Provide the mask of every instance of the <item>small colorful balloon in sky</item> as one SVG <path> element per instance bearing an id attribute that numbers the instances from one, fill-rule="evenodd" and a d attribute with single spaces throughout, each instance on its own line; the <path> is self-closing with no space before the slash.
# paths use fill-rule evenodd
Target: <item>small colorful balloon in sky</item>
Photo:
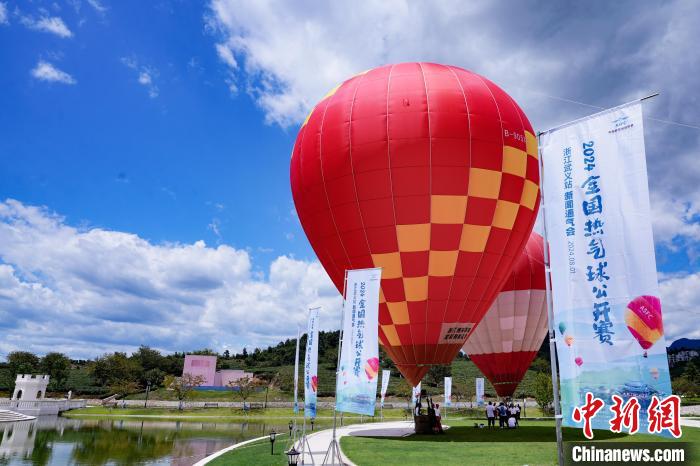
<path id="1" fill-rule="evenodd" d="M 566 326 L 564 322 L 560 322 L 558 327 L 561 334 L 565 334 L 563 333 L 565 332 L 567 327 Z"/>
<path id="2" fill-rule="evenodd" d="M 580 367 L 583 363 L 583 359 L 580 357 L 576 357 L 575 360 L 576 365 Z"/>
<path id="3" fill-rule="evenodd" d="M 564 340 L 566 344 L 566 345 L 570 347 L 574 341 L 574 337 L 570 336 L 572 335 L 567 335 Z"/>

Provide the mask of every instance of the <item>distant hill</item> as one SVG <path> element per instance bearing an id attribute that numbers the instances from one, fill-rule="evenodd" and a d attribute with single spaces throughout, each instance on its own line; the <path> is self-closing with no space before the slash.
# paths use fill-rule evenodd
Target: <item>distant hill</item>
<path id="1" fill-rule="evenodd" d="M 668 348 L 671 351 L 678 351 L 683 349 L 692 350 L 700 350 L 700 339 L 694 339 L 682 338 L 673 342 Z"/>

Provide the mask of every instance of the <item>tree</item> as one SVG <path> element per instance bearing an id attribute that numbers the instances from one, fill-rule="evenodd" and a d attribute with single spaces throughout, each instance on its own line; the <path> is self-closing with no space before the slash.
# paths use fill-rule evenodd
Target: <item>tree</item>
<path id="1" fill-rule="evenodd" d="M 413 400 L 413 387 L 407 379 L 403 379 L 402 383 L 400 384 L 397 392 L 397 396 L 406 400 L 407 404 L 407 412 L 412 413 L 413 408 L 412 404 Z"/>
<path id="2" fill-rule="evenodd" d="M 149 370 L 145 372 L 143 378 L 146 385 L 150 385 L 155 388 L 161 386 L 166 376 L 166 374 L 159 369 L 155 368 Z"/>
<path id="3" fill-rule="evenodd" d="M 700 393 L 700 389 L 697 384 L 692 382 L 686 375 L 679 377 L 672 381 L 672 390 L 674 394 L 681 396 L 691 397 L 695 396 Z"/>
<path id="4" fill-rule="evenodd" d="M 457 410 L 460 402 L 465 399 L 465 394 L 464 387 L 460 384 L 453 384 L 452 393 L 452 397 L 454 398 L 455 404 L 455 410 Z"/>
<path id="5" fill-rule="evenodd" d="M 188 398 L 193 390 L 204 383 L 204 378 L 200 375 L 195 376 L 186 372 L 180 377 L 170 376 L 172 375 L 166 376 L 164 383 L 166 388 L 174 391 L 177 399 L 179 402 L 179 410 L 183 409 L 184 400 Z"/>
<path id="6" fill-rule="evenodd" d="M 425 377 L 425 385 L 428 385 L 432 387 L 437 387 L 444 382 L 444 378 L 451 376 L 451 365 L 434 365 L 430 367 L 430 368 Z"/>
<path id="7" fill-rule="evenodd" d="M 163 369 L 164 362 L 164 358 L 160 352 L 147 346 L 141 345 L 137 351 L 132 354 L 131 359 L 138 363 L 144 371 L 148 371 L 152 369 Z"/>
<path id="8" fill-rule="evenodd" d="M 230 359 L 230 352 L 227 348 L 223 353 L 223 358 L 226 359 Z"/>
<path id="9" fill-rule="evenodd" d="M 50 383 L 53 389 L 59 390 L 65 387 L 71 365 L 70 359 L 62 353 L 54 352 L 49 352 L 41 360 L 39 365 L 41 372 L 50 376 Z"/>
<path id="10" fill-rule="evenodd" d="M 7 364 L 13 378 L 18 374 L 30 374 L 35 373 L 38 371 L 40 363 L 40 359 L 32 353 L 23 351 L 12 351 L 7 356 Z"/>
<path id="11" fill-rule="evenodd" d="M 143 370 L 139 363 L 134 360 L 127 357 L 125 353 L 116 352 L 97 358 L 90 367 L 90 371 L 98 385 L 105 386 L 109 386 L 126 381 L 141 381 Z"/>
<path id="12" fill-rule="evenodd" d="M 294 384 L 294 372 L 293 367 L 286 366 L 281 368 L 276 375 L 274 382 L 277 387 L 282 391 L 289 393 L 293 392 Z"/>
<path id="13" fill-rule="evenodd" d="M 545 414 L 551 412 L 552 404 L 554 398 L 551 377 L 544 373 L 536 373 L 533 383 L 533 394 L 536 402 Z"/>
<path id="14" fill-rule="evenodd" d="M 530 369 L 536 372 L 551 373 L 551 368 L 549 360 L 539 357 L 538 357 L 531 363 Z"/>
<path id="15" fill-rule="evenodd" d="M 116 395 L 121 398 L 125 397 L 131 394 L 139 392 L 140 386 L 136 382 L 129 380 L 123 380 L 121 381 L 117 381 L 112 385 L 110 386 L 110 390 Z"/>
<path id="16" fill-rule="evenodd" d="M 686 365 L 683 373 L 683 377 L 687 378 L 689 382 L 696 384 L 700 384 L 700 372 L 697 367 L 693 361 L 689 361 Z"/>
<path id="17" fill-rule="evenodd" d="M 246 407 L 246 403 L 249 398 L 256 390 L 261 384 L 259 380 L 258 380 L 253 377 L 245 376 L 235 380 L 233 380 L 228 383 L 228 386 L 234 389 L 234 396 L 241 399 L 243 402 L 243 408 L 247 413 Z"/>

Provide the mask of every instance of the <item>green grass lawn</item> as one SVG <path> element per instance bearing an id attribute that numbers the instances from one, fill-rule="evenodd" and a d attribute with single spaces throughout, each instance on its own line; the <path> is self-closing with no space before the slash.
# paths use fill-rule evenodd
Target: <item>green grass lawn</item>
<path id="1" fill-rule="evenodd" d="M 208 466 L 248 465 L 271 466 L 287 465 L 287 457 L 285 453 L 285 439 L 284 437 L 275 442 L 274 456 L 271 452 L 270 444 L 269 440 L 265 439 L 237 448 L 219 457 L 208 463 Z"/>
<path id="2" fill-rule="evenodd" d="M 452 420 L 445 435 L 435 436 L 414 436 L 399 438 L 343 437 L 340 444 L 343 451 L 352 461 L 361 466 L 368 465 L 399 466 L 453 464 L 506 465 L 556 465 L 556 450 L 554 426 L 553 421 L 542 421 L 522 420 L 520 429 L 504 430 L 473 429 L 473 419 Z M 216 466 L 239 465 L 286 465 L 285 445 L 277 443 L 274 457 L 270 453 L 269 440 L 265 439 L 231 451 L 209 464 Z M 634 435 L 614 434 L 608 431 L 595 431 L 595 441 L 656 442 L 673 442 L 677 440 L 645 435 Z M 680 441 L 696 444 L 700 443 L 700 429 L 684 427 L 684 435 Z M 564 441 L 585 441 L 580 429 L 564 428 Z"/>
<path id="3" fill-rule="evenodd" d="M 61 414 L 66 417 L 77 418 L 83 417 L 98 418 L 132 418 L 136 417 L 151 418 L 155 416 L 165 419 L 172 419 L 185 421 L 236 422 L 251 422 L 269 420 L 288 420 L 294 417 L 293 408 L 271 408 L 255 410 L 246 413 L 242 409 L 222 408 L 188 408 L 181 411 L 174 408 L 122 408 L 90 407 L 69 411 Z M 377 414 L 374 418 L 351 414 L 343 414 L 343 420 L 345 424 L 363 422 L 377 422 L 382 421 Z M 331 422 L 333 415 L 333 409 L 319 409 L 317 413 L 317 425 L 321 427 Z M 384 414 L 384 420 L 397 420 L 404 419 L 404 411 L 400 409 L 385 409 Z M 299 420 L 301 421 L 304 413 L 300 411 Z"/>
<path id="4" fill-rule="evenodd" d="M 556 449 L 554 425 L 553 421 L 521 421 L 521 427 L 513 430 L 493 430 L 473 428 L 474 420 L 462 420 L 445 423 L 451 426 L 443 436 L 413 436 L 389 439 L 384 438 L 346 437 L 341 438 L 341 448 L 350 459 L 360 466 L 378 464 L 385 466 L 398 465 L 402 466 L 432 464 L 523 465 L 556 464 Z M 630 436 L 614 434 L 608 431 L 595 431 L 595 441 L 674 441 L 676 440 L 647 435 Z M 700 429 L 685 427 L 682 441 L 693 443 L 700 443 Z M 563 428 L 564 441 L 585 441 L 580 429 Z"/>

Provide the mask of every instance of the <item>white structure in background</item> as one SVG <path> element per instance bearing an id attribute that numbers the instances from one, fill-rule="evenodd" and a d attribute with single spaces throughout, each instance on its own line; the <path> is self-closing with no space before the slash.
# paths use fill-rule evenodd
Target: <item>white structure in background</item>
<path id="1" fill-rule="evenodd" d="M 50 375 L 41 375 L 21 374 L 16 377 L 14 393 L 11 399 L 0 399 L 0 410 L 7 410 L 31 416 L 48 415 L 56 415 L 61 412 L 72 409 L 81 408 L 86 406 L 86 400 L 56 399 L 45 399 L 46 391 L 50 379 Z"/>
<path id="2" fill-rule="evenodd" d="M 667 358 L 670 366 L 674 366 L 680 362 L 689 361 L 697 357 L 700 353 L 696 350 L 681 350 L 676 353 L 672 354 L 668 354 Z"/>
<path id="3" fill-rule="evenodd" d="M 33 401 L 44 400 L 48 384 L 50 379 L 49 375 L 18 374 L 15 383 L 15 387 L 12 399 L 14 401 Z"/>

